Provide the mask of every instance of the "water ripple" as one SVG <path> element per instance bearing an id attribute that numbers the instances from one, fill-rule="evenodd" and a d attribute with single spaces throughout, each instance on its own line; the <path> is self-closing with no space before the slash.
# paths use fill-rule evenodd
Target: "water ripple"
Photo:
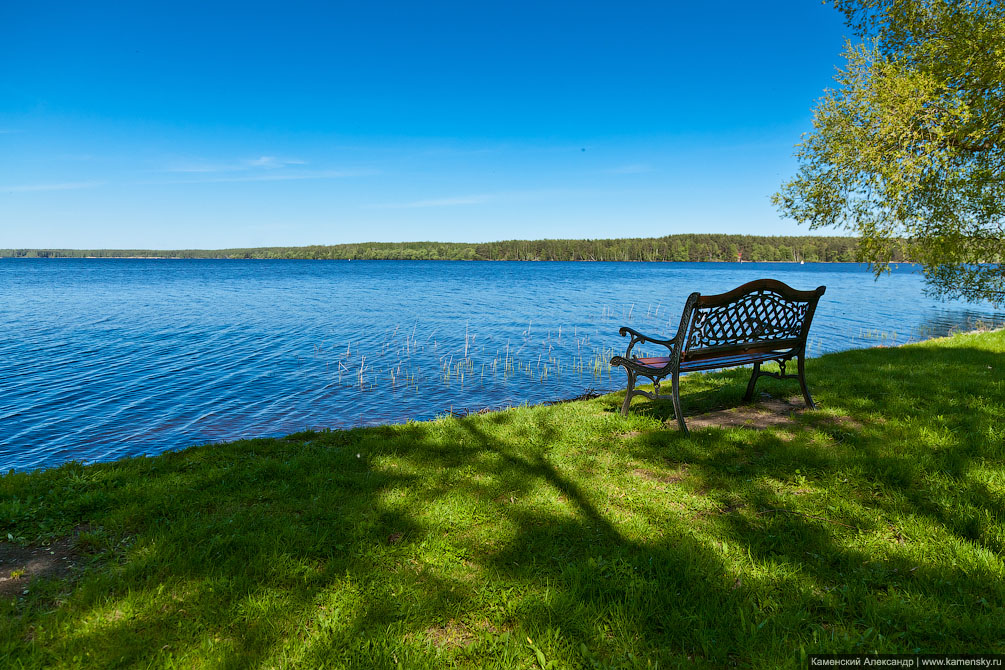
<path id="1" fill-rule="evenodd" d="M 0 342 L 0 469 L 27 470 L 77 460 L 86 462 L 155 453 L 201 443 L 283 434 L 308 428 L 341 427 L 428 418 L 450 411 L 469 411 L 576 396 L 586 390 L 622 388 L 624 377 L 605 363 L 626 344 L 616 333 L 622 324 L 665 336 L 675 331 L 685 297 L 692 289 L 712 294 L 767 275 L 804 289 L 827 284 L 808 344 L 811 355 L 848 348 L 897 344 L 981 325 L 1002 325 L 1005 315 L 972 305 L 934 302 L 923 295 L 921 277 L 908 266 L 876 281 L 859 265 L 575 263 L 505 263 L 89 260 L 4 259 L 0 261 L 0 320 L 6 327 Z"/>

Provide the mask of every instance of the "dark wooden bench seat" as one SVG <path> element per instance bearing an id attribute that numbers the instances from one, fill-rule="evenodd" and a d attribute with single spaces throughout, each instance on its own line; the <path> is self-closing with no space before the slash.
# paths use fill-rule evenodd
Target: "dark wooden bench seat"
<path id="1" fill-rule="evenodd" d="M 672 338 L 664 340 L 645 335 L 625 326 L 619 331 L 622 336 L 632 336 L 625 355 L 612 357 L 610 365 L 625 367 L 629 382 L 621 414 L 627 415 L 632 396 L 640 395 L 653 399 L 671 399 L 681 431 L 688 432 L 682 415 L 679 396 L 679 378 L 682 373 L 751 365 L 753 370 L 744 398 L 750 400 L 759 376 L 798 380 L 807 406 L 813 408 L 814 404 L 806 385 L 804 367 L 806 339 L 816 306 L 827 287 L 821 286 L 812 291 L 799 291 L 777 280 L 761 279 L 743 285 L 727 293 L 705 296 L 695 292 L 686 301 L 678 331 Z M 636 345 L 649 343 L 668 348 L 668 356 L 635 356 L 632 352 Z M 639 376 L 650 379 L 654 385 L 654 393 L 634 388 Z M 672 395 L 660 395 L 660 382 L 667 377 L 671 377 Z M 781 367 L 778 373 L 760 371 L 761 363 L 774 361 Z M 797 362 L 797 375 L 785 374 L 786 363 L 794 358 Z"/>

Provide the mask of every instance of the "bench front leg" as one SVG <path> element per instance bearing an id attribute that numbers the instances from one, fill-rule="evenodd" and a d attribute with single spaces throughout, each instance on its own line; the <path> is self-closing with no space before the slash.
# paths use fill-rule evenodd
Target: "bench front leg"
<path id="1" fill-rule="evenodd" d="M 626 370 L 628 378 L 626 396 L 620 413 L 624 416 L 628 416 L 629 408 L 636 380 L 634 372 L 626 367 Z"/>
<path id="2" fill-rule="evenodd" d="M 748 383 L 746 391 L 743 397 L 743 401 L 750 401 L 752 398 L 757 379 L 760 375 L 760 370 L 761 362 L 755 362 L 753 366 L 753 372 Z"/>
<path id="3" fill-rule="evenodd" d="M 689 432 L 683 417 L 679 395 L 679 372 L 675 370 L 672 374 L 672 398 L 674 410 L 680 429 L 686 436 Z"/>

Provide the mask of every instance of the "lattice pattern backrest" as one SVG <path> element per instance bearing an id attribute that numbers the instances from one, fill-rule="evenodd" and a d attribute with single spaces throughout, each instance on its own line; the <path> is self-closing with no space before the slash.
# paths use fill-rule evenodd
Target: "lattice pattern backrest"
<path id="1" fill-rule="evenodd" d="M 728 304 L 708 307 L 696 306 L 691 321 L 691 326 L 687 338 L 685 350 L 761 342 L 782 339 L 794 339 L 800 336 L 809 306 L 808 302 L 794 302 L 785 299 L 773 291 L 763 289 L 745 295 Z"/>

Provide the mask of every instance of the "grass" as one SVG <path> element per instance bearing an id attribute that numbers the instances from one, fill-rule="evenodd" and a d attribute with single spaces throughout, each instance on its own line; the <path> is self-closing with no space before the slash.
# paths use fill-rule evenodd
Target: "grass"
<path id="1" fill-rule="evenodd" d="M 963 335 L 902 347 L 849 351 L 809 361 L 807 378 L 821 409 L 764 429 L 703 427 L 685 438 L 673 428 L 667 404 L 638 401 L 627 419 L 618 415 L 619 393 L 591 400 L 410 424 L 244 441 L 85 467 L 78 465 L 0 476 L 0 534 L 8 548 L 71 545 L 69 572 L 24 582 L 25 591 L 0 600 L 0 667 L 555 668 L 806 667 L 806 654 L 836 652 L 1005 652 L 1005 331 Z M 686 378 L 682 391 L 686 413 L 740 404 L 745 370 Z M 780 398 L 798 394 L 795 383 L 764 380 L 757 388 Z"/>

